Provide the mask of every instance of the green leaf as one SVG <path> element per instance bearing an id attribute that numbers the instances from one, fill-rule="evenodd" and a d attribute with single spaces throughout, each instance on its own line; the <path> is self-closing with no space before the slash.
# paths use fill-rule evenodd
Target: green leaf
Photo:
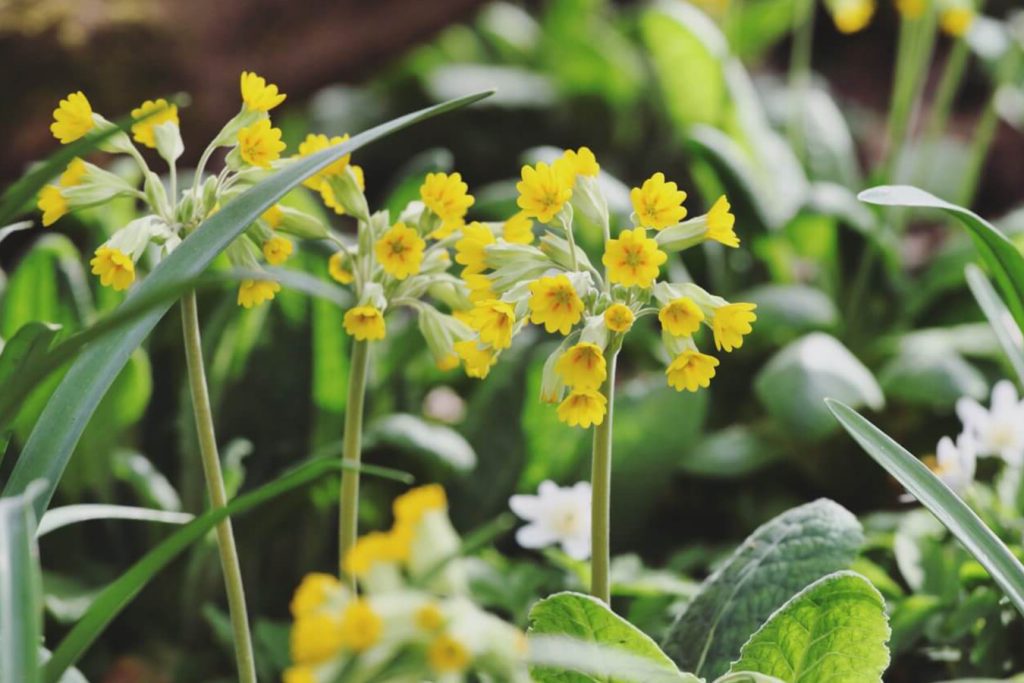
<path id="1" fill-rule="evenodd" d="M 968 230 L 977 249 L 1002 291 L 1004 299 L 1019 327 L 1024 328 L 1024 257 L 1016 246 L 999 230 L 972 211 L 952 204 L 912 186 L 881 186 L 866 190 L 858 196 L 862 201 L 880 205 L 940 209 L 958 219 Z"/>
<path id="2" fill-rule="evenodd" d="M 0 681 L 14 683 L 35 683 L 38 679 L 38 649 L 42 633 L 42 591 L 38 552 L 34 535 L 35 519 L 31 500 L 42 489 L 41 482 L 32 484 L 24 494 L 0 499 L 0 604 Z"/>
<path id="3" fill-rule="evenodd" d="M 1015 371 L 1020 383 L 1024 383 L 1024 346 L 1021 341 L 1021 328 L 1014 323 L 1012 316 L 982 270 L 973 264 L 968 264 L 965 269 L 965 276 L 970 289 L 989 322 L 1006 357 Z"/>
<path id="4" fill-rule="evenodd" d="M 0 228 L 0 242 L 2 242 L 11 235 L 17 232 L 31 228 L 34 224 L 30 221 L 22 221 Z"/>
<path id="5" fill-rule="evenodd" d="M 724 565 L 704 582 L 700 592 L 672 626 L 665 641 L 665 649 L 681 668 L 709 678 L 724 674 L 750 634 L 795 593 L 826 574 L 847 568 L 854 559 L 863 540 L 861 528 L 856 518 L 843 507 L 827 499 L 820 499 L 785 512 L 757 529 L 733 554 Z"/>
<path id="6" fill-rule="evenodd" d="M 751 427 L 744 425 L 734 425 L 705 436 L 679 460 L 679 469 L 689 474 L 718 479 L 736 478 L 746 476 L 763 469 L 779 461 L 785 454 L 780 446 L 767 440 Z"/>
<path id="7" fill-rule="evenodd" d="M 165 511 L 139 507 L 101 504 L 81 504 L 49 509 L 40 520 L 36 534 L 40 537 L 63 527 L 87 521 L 116 519 L 120 520 L 143 521 L 170 524 L 184 524 L 192 521 L 193 515 L 186 513 Z"/>
<path id="8" fill-rule="evenodd" d="M 428 458 L 431 462 L 443 464 L 457 472 L 469 472 L 475 468 L 477 460 L 476 453 L 463 436 L 448 426 L 428 422 L 416 416 L 408 414 L 392 414 L 376 421 L 370 425 L 366 431 L 366 448 L 381 446 L 389 446 L 396 449 L 413 453 Z"/>
<path id="9" fill-rule="evenodd" d="M 118 334 L 95 341 L 78 356 L 45 408 L 24 447 L 4 490 L 6 494 L 24 491 L 30 481 L 39 478 L 47 479 L 47 488 L 35 502 L 37 515 L 46 508 L 80 436 L 102 397 L 128 359 L 170 307 L 169 302 L 141 315 Z M 209 263 L 269 207 L 302 181 L 342 156 L 353 152 L 382 137 L 432 117 L 476 102 L 490 93 L 483 93 L 444 103 L 403 116 L 359 134 L 342 144 L 300 160 L 271 176 L 226 205 L 207 220 L 161 263 L 136 287 L 123 306 L 200 275 Z"/>
<path id="10" fill-rule="evenodd" d="M 947 344 L 935 339 L 919 338 L 900 345 L 899 352 L 889 360 L 879 373 L 879 381 L 889 399 L 941 409 L 951 409 L 960 397 L 967 396 L 979 399 L 987 395 L 988 383 L 983 374 Z"/>
<path id="11" fill-rule="evenodd" d="M 730 673 L 716 679 L 714 683 L 785 683 L 778 678 L 755 672 L 748 672 L 744 671 L 742 672 Z"/>
<path id="12" fill-rule="evenodd" d="M 978 517 L 970 508 L 921 462 L 853 409 L 838 401 L 828 399 L 826 403 L 838 421 L 871 457 L 894 477 L 943 524 L 988 571 L 1017 609 L 1024 615 L 1024 566 L 1002 542 Z"/>
<path id="13" fill-rule="evenodd" d="M 878 410 L 884 405 L 884 397 L 880 386 L 872 374 L 841 342 L 828 334 L 815 332 L 800 338 L 779 351 L 760 371 L 755 380 L 755 391 L 763 406 L 798 438 L 812 440 L 822 439 L 835 431 L 835 426 L 822 402 L 827 397 L 838 397 L 857 406 L 865 405 Z"/>
<path id="14" fill-rule="evenodd" d="M 590 596 L 563 591 L 538 602 L 530 609 L 528 634 L 533 642 L 535 636 L 559 636 L 607 649 L 609 655 L 614 656 L 614 650 L 633 656 L 643 664 L 643 670 L 618 670 L 612 667 L 605 667 L 604 654 L 601 650 L 594 650 L 595 657 L 576 662 L 574 666 L 531 666 L 531 676 L 539 683 L 568 683 L 646 681 L 652 680 L 685 682 L 698 680 L 688 674 L 682 674 L 651 638 L 614 613 L 602 602 Z"/>
<path id="15" fill-rule="evenodd" d="M 217 523 L 230 516 L 236 517 L 289 491 L 311 482 L 329 472 L 337 470 L 341 465 L 338 460 L 315 460 L 297 467 L 271 482 L 234 500 L 225 507 L 207 512 L 179 530 L 148 553 L 117 579 L 98 594 L 82 618 L 63 639 L 44 668 L 43 683 L 56 683 L 68 667 L 72 666 L 110 623 L 158 573 L 193 543 L 203 538 Z M 7 678 L 3 680 L 28 680 L 32 679 Z"/>
<path id="16" fill-rule="evenodd" d="M 770 618 L 743 646 L 740 659 L 731 666 L 732 671 L 752 671 L 774 676 L 785 683 L 880 683 L 890 659 L 886 643 L 890 634 L 883 598 L 867 580 L 852 572 L 837 572 L 816 581 L 791 599 Z"/>
<path id="17" fill-rule="evenodd" d="M 4 345 L 0 351 L 0 386 L 4 386 L 6 392 L 11 385 L 12 377 L 26 367 L 31 367 L 44 356 L 61 328 L 60 326 L 42 322 L 30 322 L 21 327 Z"/>
<path id="18" fill-rule="evenodd" d="M 737 296 L 737 300 L 748 301 L 757 305 L 757 321 L 758 337 L 764 337 L 774 342 L 785 342 L 800 334 L 818 330 L 833 330 L 839 322 L 839 313 L 831 299 L 821 290 L 810 286 L 797 284 L 767 284 L 748 290 L 741 295 Z"/>
<path id="19" fill-rule="evenodd" d="M 12 272 L 3 296 L 3 304 L 0 308 L 0 337 L 9 338 L 24 325 L 35 320 L 61 325 L 72 330 L 77 328 L 84 313 L 90 312 L 91 305 L 80 253 L 70 239 L 60 233 L 49 233 L 38 239 Z"/>

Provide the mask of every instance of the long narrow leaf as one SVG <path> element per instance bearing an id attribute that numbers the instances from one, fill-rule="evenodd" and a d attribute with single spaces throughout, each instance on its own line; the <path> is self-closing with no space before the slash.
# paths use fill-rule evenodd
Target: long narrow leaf
<path id="1" fill-rule="evenodd" d="M 49 488 L 35 501 L 38 516 L 48 504 L 78 440 L 99 402 L 129 358 L 170 307 L 170 303 L 154 308 L 124 328 L 120 334 L 99 340 L 87 347 L 76 359 L 47 404 L 28 439 L 5 488 L 5 494 L 22 492 L 31 480 L 41 478 L 47 480 Z M 207 220 L 141 282 L 124 304 L 195 277 L 249 225 L 267 209 L 303 180 L 337 160 L 384 136 L 443 113 L 471 104 L 491 94 L 482 93 L 447 102 L 403 116 L 354 136 L 346 142 L 305 158 L 276 173 L 228 204 Z"/>
<path id="2" fill-rule="evenodd" d="M 64 527 L 87 521 L 116 519 L 120 520 L 141 521 L 171 524 L 184 524 L 193 520 L 194 516 L 188 513 L 174 512 L 141 507 L 98 504 L 82 504 L 55 508 L 47 511 L 40 520 L 36 533 L 37 538 Z"/>
<path id="3" fill-rule="evenodd" d="M 19 231 L 25 230 L 32 227 L 33 223 L 30 221 L 23 221 L 0 228 L 0 242 L 1 242 L 11 235 Z"/>
<path id="4" fill-rule="evenodd" d="M 989 322 L 1008 360 L 1014 369 L 1021 384 L 1024 385 L 1024 343 L 1021 328 L 1016 325 L 1010 313 L 982 270 L 973 264 L 969 264 L 965 270 L 966 280 L 974 296 Z"/>
<path id="5" fill-rule="evenodd" d="M 854 410 L 837 401 L 826 399 L 826 403 L 838 421 L 869 455 L 893 476 L 945 526 L 986 569 L 1017 609 L 1024 615 L 1024 566 L 971 509 L 920 461 Z"/>
<path id="6" fill-rule="evenodd" d="M 35 683 L 38 679 L 38 650 L 42 628 L 42 592 L 38 554 L 34 534 L 35 523 L 31 499 L 38 491 L 39 485 L 32 485 L 24 495 L 0 499 L 0 683 Z"/>

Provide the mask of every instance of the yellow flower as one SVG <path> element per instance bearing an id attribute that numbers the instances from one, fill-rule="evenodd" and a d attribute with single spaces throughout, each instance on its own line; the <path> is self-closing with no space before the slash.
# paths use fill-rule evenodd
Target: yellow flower
<path id="1" fill-rule="evenodd" d="M 673 300 L 660 309 L 658 317 L 663 329 L 673 336 L 680 337 L 688 337 L 698 330 L 705 317 L 703 312 L 691 298 L 682 297 Z"/>
<path id="2" fill-rule="evenodd" d="M 241 97 L 246 108 L 251 111 L 260 112 L 268 112 L 278 106 L 286 99 L 286 94 L 279 93 L 277 85 L 267 83 L 265 79 L 252 72 L 243 71 L 240 78 Z"/>
<path id="3" fill-rule="evenodd" d="M 60 101 L 58 107 L 53 113 L 54 121 L 50 127 L 52 134 L 63 144 L 67 144 L 85 136 L 94 126 L 93 113 L 88 99 L 82 92 L 78 91 L 70 94 L 64 99 Z"/>
<path id="4" fill-rule="evenodd" d="M 462 179 L 460 173 L 428 173 L 420 189 L 420 195 L 424 204 L 445 223 L 458 223 L 466 214 L 470 206 L 474 204 L 474 197 L 468 193 L 468 186 Z"/>
<path id="5" fill-rule="evenodd" d="M 602 423 L 606 414 L 607 398 L 597 390 L 574 390 L 558 407 L 557 414 L 559 420 L 570 426 L 579 426 L 585 428 Z"/>
<path id="6" fill-rule="evenodd" d="M 354 307 L 346 312 L 343 319 L 344 330 L 359 341 L 376 340 L 385 339 L 386 329 L 383 315 L 376 307 L 368 305 Z"/>
<path id="7" fill-rule="evenodd" d="M 975 13 L 972 7 L 965 6 L 957 6 L 941 11 L 939 19 L 942 30 L 950 36 L 958 38 L 964 36 L 973 24 L 975 17 Z"/>
<path id="8" fill-rule="evenodd" d="M 492 347 L 479 344 L 477 340 L 472 339 L 456 342 L 453 347 L 464 365 L 466 374 L 470 377 L 481 379 L 485 379 L 489 373 L 490 369 L 497 360 L 496 355 Z"/>
<path id="9" fill-rule="evenodd" d="M 337 200 L 332 187 L 328 182 L 321 181 L 318 187 L 318 190 L 325 205 L 333 210 L 338 215 L 344 215 L 346 212 L 344 206 Z M 356 183 L 360 191 L 365 191 L 365 182 L 364 173 L 362 167 L 354 164 L 349 164 L 355 177 Z"/>
<path id="10" fill-rule="evenodd" d="M 607 368 L 606 361 L 601 348 L 595 344 L 588 342 L 580 342 L 571 347 L 560 356 L 555 365 L 555 371 L 568 386 L 578 390 L 598 390 L 607 377 Z"/>
<path id="11" fill-rule="evenodd" d="M 471 274 L 463 274 L 463 279 L 469 290 L 469 297 L 471 302 L 478 303 L 485 300 L 498 298 L 496 294 L 493 290 L 491 280 L 486 274 Z"/>
<path id="12" fill-rule="evenodd" d="M 875 0 L 839 0 L 833 10 L 833 20 L 837 28 L 841 33 L 848 34 L 859 32 L 868 25 L 875 11 Z"/>
<path id="13" fill-rule="evenodd" d="M 454 353 L 450 353 L 435 361 L 435 365 L 438 370 L 446 372 L 459 366 L 460 362 L 458 355 Z"/>
<path id="14" fill-rule="evenodd" d="M 563 335 L 567 335 L 571 329 L 582 317 L 584 305 L 568 277 L 564 274 L 540 277 L 529 284 L 531 295 L 528 304 L 531 312 L 530 319 L 534 324 L 543 324 L 547 332 L 552 333 L 556 331 Z"/>
<path id="15" fill-rule="evenodd" d="M 658 274 L 660 265 L 667 261 L 667 255 L 659 249 L 655 240 L 647 237 L 645 229 L 640 227 L 632 230 L 623 230 L 617 239 L 608 240 L 602 262 L 607 267 L 609 281 L 627 286 L 651 287 Z"/>
<path id="16" fill-rule="evenodd" d="M 250 309 L 267 301 L 273 300 L 276 294 L 281 288 L 280 284 L 274 281 L 266 280 L 254 280 L 248 279 L 242 281 L 239 288 L 237 299 L 237 304 L 247 309 Z"/>
<path id="17" fill-rule="evenodd" d="M 490 299 L 478 303 L 469 313 L 469 325 L 479 333 L 481 341 L 492 346 L 496 349 L 508 348 L 511 343 L 512 333 L 515 322 L 515 312 L 511 305 L 498 299 Z"/>
<path id="18" fill-rule="evenodd" d="M 445 618 L 443 613 L 439 607 L 434 603 L 427 603 L 418 609 L 415 615 L 415 622 L 417 627 L 421 630 L 429 633 L 438 631 L 445 624 Z"/>
<path id="19" fill-rule="evenodd" d="M 341 584 L 335 576 L 323 573 L 310 573 L 305 576 L 295 592 L 290 604 L 290 610 L 293 618 L 297 619 L 316 612 L 321 609 L 330 597 L 341 590 Z"/>
<path id="20" fill-rule="evenodd" d="M 269 169 L 272 162 L 279 158 L 286 145 L 281 140 L 281 130 L 271 126 L 270 120 L 260 119 L 250 126 L 240 129 L 238 136 L 238 145 L 241 158 L 247 163 L 256 166 Z"/>
<path id="21" fill-rule="evenodd" d="M 161 98 L 156 100 L 146 100 L 139 107 L 132 110 L 131 115 L 133 119 L 146 119 L 133 124 L 131 128 L 134 140 L 147 147 L 152 148 L 156 147 L 154 128 L 159 125 L 168 122 L 173 122 L 175 126 L 179 124 L 177 105 L 169 104 L 165 99 Z"/>
<path id="22" fill-rule="evenodd" d="M 341 630 L 341 623 L 337 616 L 327 614 L 317 613 L 296 618 L 290 634 L 290 647 L 293 663 L 300 665 L 315 665 L 335 657 L 342 649 L 344 645 Z"/>
<path id="23" fill-rule="evenodd" d="M 715 369 L 719 364 L 718 358 L 692 350 L 687 350 L 675 358 L 666 371 L 668 384 L 678 391 L 686 390 L 694 393 L 701 387 L 705 388 L 709 386 L 711 380 L 715 375 Z"/>
<path id="24" fill-rule="evenodd" d="M 68 165 L 60 177 L 58 182 L 65 187 L 70 187 L 80 184 L 87 171 L 86 163 L 81 158 L 74 158 Z"/>
<path id="25" fill-rule="evenodd" d="M 343 563 L 343 569 L 346 574 L 352 577 L 362 578 L 378 563 L 399 562 L 408 554 L 404 536 L 390 532 L 383 532 L 377 531 L 361 536 L 345 555 Z"/>
<path id="26" fill-rule="evenodd" d="M 344 252 L 338 251 L 331 256 L 328 263 L 329 274 L 333 279 L 342 284 L 350 284 L 354 279 L 354 274 L 345 266 L 346 256 Z"/>
<path id="27" fill-rule="evenodd" d="M 496 241 L 490 230 L 480 222 L 472 222 L 463 227 L 463 237 L 455 242 L 456 255 L 455 259 L 457 263 L 465 266 L 461 273 L 464 278 L 468 275 L 483 273 L 487 268 L 485 247 Z"/>
<path id="28" fill-rule="evenodd" d="M 574 179 L 572 169 L 568 163 L 549 165 L 540 161 L 535 167 L 527 165 L 523 166 L 521 173 L 522 180 L 517 183 L 516 188 L 519 193 L 517 204 L 527 217 L 534 218 L 543 223 L 549 223 L 562 209 L 571 198 Z"/>
<path id="29" fill-rule="evenodd" d="M 471 660 L 470 652 L 463 644 L 448 634 L 443 634 L 434 639 L 428 648 L 427 655 L 430 667 L 439 674 L 452 673 L 461 673 L 467 669 Z"/>
<path id="30" fill-rule="evenodd" d="M 293 245 L 291 241 L 285 238 L 278 236 L 273 236 L 263 244 L 262 248 L 266 261 L 271 265 L 279 265 L 285 262 L 293 252 Z"/>
<path id="31" fill-rule="evenodd" d="M 333 146 L 344 143 L 349 139 L 349 135 L 329 137 L 323 134 L 315 134 L 309 133 L 298 148 L 299 157 L 303 157 L 311 155 Z M 311 189 L 317 190 L 321 188 L 322 181 L 328 177 L 342 175 L 351 160 L 351 155 L 347 154 L 312 176 L 303 181 L 303 185 Z"/>
<path id="32" fill-rule="evenodd" d="M 895 0 L 897 11 L 901 14 L 904 19 L 912 20 L 920 18 L 924 13 L 928 5 L 928 0 Z"/>
<path id="33" fill-rule="evenodd" d="M 378 260 L 387 273 L 398 280 L 404 280 L 409 276 L 419 272 L 422 264 L 426 243 L 419 235 L 417 231 L 400 222 L 393 226 L 376 242 L 375 253 Z"/>
<path id="34" fill-rule="evenodd" d="M 635 317 L 631 309 L 623 303 L 614 303 L 604 312 L 604 319 L 606 327 L 613 332 L 622 333 L 628 332 L 634 322 Z"/>
<path id="35" fill-rule="evenodd" d="M 588 147 L 580 147 L 577 151 L 565 150 L 563 157 L 568 163 L 574 174 L 595 177 L 599 175 L 600 167 L 593 152 Z"/>
<path id="36" fill-rule="evenodd" d="M 731 205 L 726 196 L 722 195 L 716 201 L 708 213 L 706 238 L 730 247 L 739 247 L 740 241 L 734 231 L 735 217 L 731 212 Z"/>
<path id="37" fill-rule="evenodd" d="M 365 651 L 377 643 L 380 638 L 383 627 L 383 621 L 365 599 L 357 598 L 350 602 L 342 613 L 340 629 L 343 647 L 349 650 L 357 652 Z"/>
<path id="38" fill-rule="evenodd" d="M 687 192 L 678 189 L 676 182 L 667 182 L 663 173 L 657 172 L 644 182 L 640 188 L 632 188 L 630 195 L 632 204 L 640 225 L 660 230 L 680 222 L 687 215 L 687 211 L 683 204 L 687 197 Z"/>
<path id="39" fill-rule="evenodd" d="M 397 524 L 412 526 L 418 523 L 426 513 L 435 510 L 443 510 L 447 508 L 447 497 L 444 488 L 438 484 L 428 484 L 411 489 L 397 497 L 393 502 L 393 514 Z"/>
<path id="40" fill-rule="evenodd" d="M 43 187 L 38 196 L 37 207 L 42 213 L 42 223 L 44 227 L 48 227 L 68 213 L 69 209 L 68 203 L 57 185 L 48 185 Z"/>
<path id="41" fill-rule="evenodd" d="M 716 348 L 720 350 L 731 351 L 742 346 L 743 336 L 752 332 L 752 323 L 757 320 L 754 311 L 757 305 L 750 303 L 734 303 L 716 308 L 711 322 Z"/>
<path id="42" fill-rule="evenodd" d="M 532 220 L 526 216 L 524 212 L 520 211 L 507 220 L 503 225 L 503 238 L 508 242 L 518 244 L 529 244 L 534 241 L 533 224 Z"/>
<path id="43" fill-rule="evenodd" d="M 134 263 L 129 256 L 117 248 L 104 245 L 97 249 L 94 257 L 90 262 L 93 274 L 98 275 L 103 286 L 110 286 L 116 291 L 126 290 L 133 282 L 135 278 L 135 270 Z"/>
<path id="44" fill-rule="evenodd" d="M 298 667 L 291 667 L 285 670 L 282 675 L 282 679 L 283 683 L 317 683 L 316 677 L 312 668 L 304 666 Z"/>

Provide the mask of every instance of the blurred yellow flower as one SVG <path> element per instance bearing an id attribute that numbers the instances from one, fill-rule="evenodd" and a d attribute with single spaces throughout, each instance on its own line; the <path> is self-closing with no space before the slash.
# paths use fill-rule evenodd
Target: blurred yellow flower
<path id="1" fill-rule="evenodd" d="M 282 679 L 283 683 L 317 683 L 316 677 L 312 668 L 303 666 L 291 667 L 285 670 L 282 675 Z"/>
<path id="2" fill-rule="evenodd" d="M 387 273 L 398 280 L 403 280 L 410 276 L 419 272 L 422 264 L 426 243 L 420 236 L 417 231 L 400 222 L 393 226 L 376 242 L 375 253 L 378 261 Z"/>
<path id="3" fill-rule="evenodd" d="M 540 162 L 534 166 L 524 165 L 521 172 L 522 180 L 517 183 L 516 188 L 519 193 L 517 204 L 527 217 L 534 218 L 543 223 L 549 223 L 562 209 L 571 198 L 574 179 L 572 169 L 568 163 L 556 163 L 552 165 Z"/>
<path id="4" fill-rule="evenodd" d="M 424 605 L 417 610 L 415 616 L 416 627 L 425 632 L 430 633 L 438 631 L 444 624 L 445 618 L 443 613 L 436 603 L 431 602 Z"/>
<path id="5" fill-rule="evenodd" d="M 321 180 L 318 190 L 325 205 L 333 210 L 338 215 L 344 215 L 346 212 L 344 207 L 337 199 L 330 183 Z M 349 164 L 355 178 L 356 184 L 360 191 L 365 191 L 365 179 L 362 167 L 354 164 Z"/>
<path id="6" fill-rule="evenodd" d="M 147 147 L 152 148 L 156 147 L 154 128 L 161 124 L 169 122 L 179 125 L 178 110 L 177 105 L 169 104 L 166 99 L 161 98 L 156 100 L 146 100 L 139 107 L 132 110 L 131 115 L 133 119 L 145 118 L 145 120 L 134 123 L 131 128 L 134 140 Z"/>
<path id="7" fill-rule="evenodd" d="M 448 174 L 439 172 L 428 174 L 420 188 L 420 195 L 424 204 L 445 223 L 456 224 L 463 219 L 475 200 L 473 196 L 468 193 L 468 186 L 463 180 L 459 173 Z"/>
<path id="8" fill-rule="evenodd" d="M 928 6 L 928 0 L 895 0 L 895 4 L 898 11 L 904 19 L 911 20 L 920 18 L 924 13 Z"/>
<path id="9" fill-rule="evenodd" d="M 604 312 L 604 319 L 606 327 L 613 332 L 622 333 L 628 332 L 632 325 L 635 319 L 633 312 L 629 307 L 621 303 L 614 303 Z"/>
<path id="10" fill-rule="evenodd" d="M 129 256 L 117 248 L 104 245 L 99 247 L 95 252 L 95 256 L 90 262 L 92 269 L 92 273 L 99 276 L 102 285 L 111 287 L 116 291 L 126 290 L 135 280 L 135 270 L 134 263 Z"/>
<path id="11" fill-rule="evenodd" d="M 402 561 L 407 554 L 407 548 L 404 537 L 390 532 L 375 531 L 367 534 L 359 538 L 345 556 L 343 563 L 343 571 L 350 577 L 364 578 L 377 563 L 396 563 Z"/>
<path id="12" fill-rule="evenodd" d="M 511 343 L 513 328 L 515 324 L 515 313 L 512 305 L 497 299 L 480 301 L 469 313 L 469 323 L 472 328 L 479 333 L 481 341 L 492 346 L 496 349 L 508 348 Z"/>
<path id="13" fill-rule="evenodd" d="M 53 111 L 54 122 L 50 126 L 51 134 L 63 144 L 67 144 L 80 138 L 89 132 L 94 126 L 93 114 L 90 103 L 84 93 L 80 91 L 70 94 L 59 102 L 58 108 Z"/>
<path id="14" fill-rule="evenodd" d="M 540 277 L 529 284 L 531 295 L 528 303 L 531 314 L 530 319 L 533 324 L 543 324 L 547 332 L 552 333 L 556 331 L 563 335 L 567 335 L 571 329 L 583 316 L 584 305 L 568 277 L 563 274 Z"/>
<path id="15" fill-rule="evenodd" d="M 456 342 L 453 347 L 463 362 L 467 376 L 479 379 L 485 379 L 497 358 L 493 349 L 489 346 L 480 344 L 477 340 L 472 339 Z"/>
<path id="16" fill-rule="evenodd" d="M 57 185 L 48 185 L 43 187 L 38 196 L 37 207 L 42 213 L 42 223 L 44 227 L 48 227 L 68 213 L 69 209 L 68 203 Z"/>
<path id="17" fill-rule="evenodd" d="M 508 243 L 523 244 L 531 244 L 534 240 L 533 221 L 521 211 L 515 214 L 503 223 L 503 237 Z"/>
<path id="18" fill-rule="evenodd" d="M 742 346 L 744 336 L 752 332 L 752 324 L 757 318 L 754 312 L 756 305 L 751 303 L 735 303 L 722 306 L 716 309 L 711 322 L 716 348 L 720 350 L 731 351 Z"/>
<path id="19" fill-rule="evenodd" d="M 875 12 L 876 6 L 875 0 L 835 0 L 832 9 L 832 16 L 836 27 L 841 33 L 850 34 L 863 30 L 870 22 Z"/>
<path id="20" fill-rule="evenodd" d="M 716 201 L 711 208 L 707 216 L 707 239 L 713 240 L 729 247 L 738 247 L 740 243 L 738 236 L 734 233 L 735 217 L 731 212 L 731 205 L 726 196 L 722 195 Z"/>
<path id="21" fill-rule="evenodd" d="M 471 659 L 469 650 L 460 642 L 450 635 L 442 634 L 432 641 L 427 650 L 427 656 L 430 667 L 439 674 L 458 674 L 464 672 L 469 666 Z"/>
<path id="22" fill-rule="evenodd" d="M 276 294 L 281 288 L 280 284 L 274 281 L 266 280 L 256 280 L 248 279 L 242 281 L 239 288 L 237 299 L 237 304 L 247 309 L 250 309 L 267 301 L 273 300 Z"/>
<path id="23" fill-rule="evenodd" d="M 600 425 L 603 421 L 606 413 L 607 399 L 600 391 L 579 389 L 572 392 L 557 408 L 557 415 L 560 421 L 570 426 L 579 426 L 586 429 L 592 425 Z"/>
<path id="24" fill-rule="evenodd" d="M 455 259 L 457 263 L 465 266 L 461 273 L 464 278 L 468 275 L 481 273 L 487 269 L 485 246 L 495 243 L 495 238 L 488 227 L 478 222 L 471 222 L 463 228 L 462 237 L 455 243 L 456 255 Z"/>
<path id="25" fill-rule="evenodd" d="M 311 133 L 299 144 L 298 153 L 300 157 L 308 156 L 337 145 L 342 144 L 349 139 L 349 135 L 329 137 L 323 134 L 315 134 Z M 319 190 L 324 179 L 333 176 L 339 176 L 344 173 L 351 159 L 351 154 L 346 154 L 312 176 L 303 181 L 303 185 L 311 189 Z"/>
<path id="26" fill-rule="evenodd" d="M 668 384 L 678 391 L 686 390 L 694 393 L 700 388 L 707 388 L 715 374 L 715 369 L 719 364 L 719 360 L 715 357 L 692 350 L 687 350 L 676 357 L 666 370 Z"/>
<path id="27" fill-rule="evenodd" d="M 295 619 L 290 635 L 290 646 L 292 661 L 297 665 L 316 665 L 332 658 L 340 652 L 344 645 L 340 621 L 337 616 L 323 613 L 315 613 Z"/>
<path id="28" fill-rule="evenodd" d="M 642 186 L 631 190 L 630 196 L 633 207 L 640 225 L 660 230 L 680 222 L 687 214 L 687 210 L 683 205 L 687 196 L 686 192 L 679 189 L 675 182 L 667 182 L 663 173 L 657 172 L 644 182 Z"/>
<path id="29" fill-rule="evenodd" d="M 354 275 L 346 266 L 346 255 L 343 251 L 338 251 L 331 256 L 328 262 L 328 270 L 331 277 L 338 282 L 342 284 L 350 284 L 354 279 Z"/>
<path id="30" fill-rule="evenodd" d="M 344 314 L 343 325 L 346 332 L 360 341 L 377 340 L 385 339 L 386 329 L 383 314 L 376 307 L 368 305 L 353 307 Z"/>
<path id="31" fill-rule="evenodd" d="M 563 157 L 568 163 L 574 175 L 580 175 L 594 177 L 599 175 L 600 167 L 593 152 L 588 147 L 580 147 L 577 151 L 565 150 Z"/>
<path id="32" fill-rule="evenodd" d="M 286 95 L 278 92 L 278 87 L 273 84 L 268 84 L 264 78 L 252 72 L 243 71 L 240 78 L 240 87 L 243 103 L 248 110 L 258 112 L 268 112 L 278 106 L 286 99 Z"/>
<path id="33" fill-rule="evenodd" d="M 281 130 L 272 126 L 268 119 L 260 119 L 250 126 L 240 129 L 238 136 L 238 147 L 240 156 L 246 163 L 263 168 L 269 169 L 272 162 L 279 158 L 286 145 L 281 140 Z"/>
<path id="34" fill-rule="evenodd" d="M 78 185 L 82 180 L 87 171 L 86 163 L 81 158 L 74 158 L 68 165 L 62 174 L 59 179 L 60 185 L 67 187 Z"/>
<path id="35" fill-rule="evenodd" d="M 973 8 L 968 6 L 956 6 L 943 10 L 940 14 L 939 20 L 942 30 L 947 34 L 953 37 L 959 38 L 965 35 L 973 24 L 975 17 L 975 12 Z"/>
<path id="36" fill-rule="evenodd" d="M 263 244 L 262 250 L 266 260 L 271 265 L 279 265 L 284 263 L 289 258 L 293 251 L 293 245 L 291 241 L 281 236 L 273 236 Z"/>
<path id="37" fill-rule="evenodd" d="M 395 498 L 392 504 L 393 514 L 397 524 L 409 526 L 417 524 L 427 512 L 438 510 L 445 510 L 447 506 L 447 496 L 444 488 L 438 484 L 428 484 L 421 486 L 415 487 Z"/>
<path id="38" fill-rule="evenodd" d="M 491 279 L 487 275 L 478 273 L 463 274 L 463 280 L 469 290 L 469 297 L 471 302 L 478 303 L 484 300 L 497 298 L 497 294 L 493 291 Z"/>
<path id="39" fill-rule="evenodd" d="M 276 229 L 281 223 L 283 219 L 283 212 L 279 204 L 274 204 L 264 212 L 261 215 L 261 219 L 272 229 Z"/>
<path id="40" fill-rule="evenodd" d="M 687 297 L 681 297 L 670 302 L 660 309 L 658 316 L 663 329 L 673 336 L 680 337 L 688 337 L 698 330 L 705 317 L 702 311 L 693 300 Z"/>
<path id="41" fill-rule="evenodd" d="M 342 587 L 339 581 L 335 576 L 324 573 L 310 573 L 305 576 L 296 590 L 290 603 L 290 612 L 295 619 L 314 613 L 322 608 L 331 595 L 341 591 Z"/>
<path id="42" fill-rule="evenodd" d="M 576 390 L 598 390 L 607 377 L 607 364 L 601 347 L 589 342 L 580 342 L 566 350 L 556 361 L 555 370 L 565 384 Z"/>
<path id="43" fill-rule="evenodd" d="M 621 284 L 627 286 L 651 287 L 659 272 L 659 268 L 667 259 L 667 255 L 659 249 L 655 240 L 648 237 L 644 228 L 639 227 L 632 230 L 623 230 L 617 239 L 611 239 L 607 241 L 604 255 L 602 261 L 607 268 L 609 280 L 613 283 Z"/>

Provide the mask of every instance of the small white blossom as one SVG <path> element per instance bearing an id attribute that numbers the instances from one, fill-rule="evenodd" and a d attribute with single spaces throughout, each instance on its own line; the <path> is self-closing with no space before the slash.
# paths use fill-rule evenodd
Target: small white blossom
<path id="1" fill-rule="evenodd" d="M 972 398 L 966 397 L 959 399 L 956 405 L 956 411 L 964 427 L 964 433 L 975 443 L 978 456 L 999 456 L 1010 466 L 1019 467 L 1024 463 L 1024 402 L 1020 401 L 1015 387 L 1010 381 L 1002 380 L 995 385 L 992 392 L 990 408 L 986 409 Z"/>
<path id="2" fill-rule="evenodd" d="M 591 555 L 591 485 L 587 482 L 580 482 L 571 487 L 560 487 L 551 481 L 545 481 L 540 484 L 537 495 L 513 495 L 509 501 L 511 510 L 518 516 L 529 523 L 517 530 L 516 539 L 520 546 L 531 549 L 539 549 L 558 543 L 566 554 L 577 560 L 585 560 Z"/>
<path id="3" fill-rule="evenodd" d="M 955 442 L 948 436 L 943 437 L 937 444 L 935 474 L 956 493 L 961 494 L 968 489 L 973 482 L 976 469 L 976 450 L 971 438 L 965 434 L 961 434 Z"/>

